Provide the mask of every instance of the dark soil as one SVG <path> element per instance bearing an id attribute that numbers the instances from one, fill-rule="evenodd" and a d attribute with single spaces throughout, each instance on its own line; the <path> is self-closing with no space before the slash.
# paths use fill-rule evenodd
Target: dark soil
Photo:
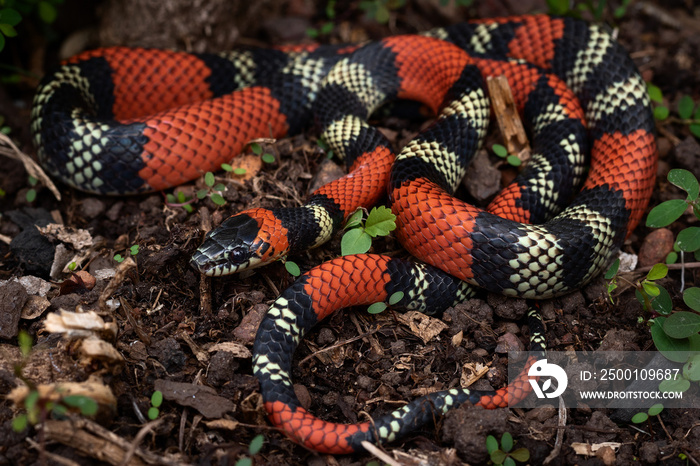
<path id="1" fill-rule="evenodd" d="M 365 464 L 373 459 L 369 454 L 335 458 L 308 452 L 268 426 L 248 354 L 259 320 L 269 305 L 293 280 L 280 262 L 253 273 L 218 279 L 204 279 L 187 264 L 209 224 L 216 225 L 229 215 L 249 207 L 295 205 L 305 198 L 311 180 L 326 158 L 311 132 L 265 146 L 278 160 L 264 166 L 254 179 L 242 183 L 224 176 L 226 205 L 220 208 L 207 199 L 196 203 L 192 213 L 166 203 L 163 193 L 124 198 L 94 197 L 59 185 L 62 201 L 57 201 L 47 189 L 40 189 L 36 201 L 27 202 L 28 178 L 19 162 L 1 158 L 0 280 L 39 276 L 30 293 L 13 281 L 0 283 L 0 394 L 22 384 L 12 372 L 21 359 L 16 336 L 21 329 L 34 337 L 34 349 L 24 364 L 23 377 L 37 384 L 96 381 L 109 387 L 116 400 L 96 420 L 29 427 L 16 434 L 10 424 L 20 412 L 10 400 L 0 401 L 0 464 L 119 464 L 132 444 L 139 448 L 128 464 L 231 464 L 249 455 L 249 442 L 260 433 L 266 438 L 262 450 L 252 456 L 255 464 Z M 473 387 L 490 389 L 506 383 L 507 347 L 528 345 L 519 302 L 490 296 L 455 307 L 444 315 L 445 329 L 427 341 L 392 311 L 374 317 L 361 310 L 341 310 L 319 326 L 301 343 L 293 376 L 301 402 L 323 419 L 348 423 L 383 414 L 427 391 L 459 386 L 464 364 L 481 363 L 490 369 Z M 75 53 L 82 48 L 115 43 L 213 51 L 232 47 L 235 42 L 276 44 L 304 39 L 306 28 L 325 23 L 324 4 L 259 2 L 210 1 L 193 12 L 193 2 L 93 2 L 70 0 L 59 7 L 59 21 L 47 31 L 41 22 L 27 20 L 0 58 L 33 74 L 0 86 L 0 112 L 21 150 L 34 155 L 28 134 L 31 94 L 44 70 L 59 59 L 59 50 Z M 645 424 L 633 425 L 609 409 L 568 409 L 565 416 L 555 408 L 493 410 L 462 406 L 432 426 L 386 448 L 405 464 L 486 464 L 486 436 L 511 432 L 518 446 L 530 450 L 530 464 L 540 464 L 554 451 L 554 464 L 698 464 L 700 457 L 700 412 L 668 409 Z M 690 0 L 632 4 L 619 20 L 606 8 L 603 19 L 619 28 L 619 40 L 627 47 L 645 79 L 659 85 L 674 116 L 679 97 L 687 95 L 700 102 L 700 10 Z M 645 314 L 629 286 L 618 289 L 611 305 L 601 278 L 583 290 L 542 304 L 549 349 L 561 351 L 599 349 L 654 350 Z M 471 18 L 547 10 L 538 0 L 504 2 L 479 2 L 470 8 L 440 7 L 421 0 L 391 12 L 389 26 L 365 18 L 355 2 L 337 2 L 333 30 L 325 40 L 353 41 L 421 30 Z M 659 179 L 650 205 L 684 196 L 665 180 L 670 168 L 687 168 L 700 178 L 700 145 L 683 124 L 672 118 L 658 126 L 660 156 Z M 85 355 L 76 340 L 63 339 L 43 329 L 48 315 L 59 311 L 96 312 L 107 322 L 113 322 L 117 331 L 103 330 L 99 336 L 114 346 L 123 359 Z M 81 268 L 90 273 L 75 277 L 50 270 L 56 249 L 77 247 L 35 229 L 53 222 L 88 231 L 93 242 Z M 304 271 L 339 254 L 339 238 L 321 248 L 292 258 Z M 145 428 L 151 395 L 157 388 L 167 394 L 157 422 Z M 417 127 L 391 118 L 380 123 L 400 142 Z M 640 226 L 628 240 L 624 251 L 637 254 L 652 230 Z M 571 446 L 575 443 L 617 443 L 593 456 L 577 455 Z M 681 273 L 674 270 L 663 283 L 680 309 Z M 375 241 L 373 251 L 403 254 L 393 237 Z M 654 264 L 658 250 L 669 247 L 669 239 L 649 248 L 639 260 Z M 685 271 L 685 286 L 699 286 L 697 268 Z M 113 259 L 116 254 L 127 257 L 130 246 L 139 245 L 138 253 L 120 264 Z M 674 234 L 694 220 L 689 214 L 671 227 Z M 19 316 L 34 298 L 39 312 Z M 631 281 L 644 276 L 640 271 L 626 276 Z"/>

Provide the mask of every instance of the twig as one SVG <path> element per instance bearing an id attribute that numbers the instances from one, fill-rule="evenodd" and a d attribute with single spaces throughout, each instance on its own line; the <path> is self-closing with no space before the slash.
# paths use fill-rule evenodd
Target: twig
<path id="1" fill-rule="evenodd" d="M 379 331 L 380 327 L 377 328 L 343 341 L 322 349 L 316 351 L 306 357 L 299 362 L 299 366 L 303 364 L 308 360 L 320 354 L 343 346 L 364 338 L 373 334 Z"/>
<path id="2" fill-rule="evenodd" d="M 124 466 L 128 465 L 135 453 L 137 449 L 139 444 L 147 434 L 160 424 L 162 423 L 162 419 L 157 419 L 144 425 L 139 431 L 134 439 L 131 443 L 130 447 L 125 456 L 120 466 Z"/>
<path id="3" fill-rule="evenodd" d="M 554 447 L 550 453 L 544 461 L 544 464 L 548 464 L 560 455 L 563 443 L 564 433 L 564 428 L 567 422 L 567 411 L 562 398 L 560 396 L 559 401 L 559 410 L 558 425 L 557 434 Z"/>
<path id="4" fill-rule="evenodd" d="M 36 442 L 27 436 L 26 440 L 30 445 L 33 448 L 38 451 L 42 455 L 51 460 L 61 465 L 68 466 L 80 466 L 79 463 L 73 461 L 69 459 L 54 453 L 49 452 L 44 449 L 42 451 L 41 445 Z"/>
<path id="5" fill-rule="evenodd" d="M 9 137 L 4 134 L 0 133 L 0 143 L 10 147 L 0 147 L 0 155 L 20 161 L 29 175 L 37 179 L 52 192 L 56 199 L 60 201 L 61 197 L 60 193 L 55 185 L 39 165 L 28 155 L 22 152 L 12 141 Z"/>
<path id="6" fill-rule="evenodd" d="M 212 312 L 211 282 L 211 278 L 201 273 L 199 286 L 200 294 L 200 310 L 204 315 L 211 316 Z M 212 229 L 211 217 L 209 211 L 205 206 L 200 211 L 200 227 L 204 235 Z"/>
<path id="7" fill-rule="evenodd" d="M 392 466 L 401 466 L 406 463 L 396 461 L 396 460 L 380 449 L 375 445 L 367 441 L 363 441 L 362 446 L 371 454 L 375 456 L 384 462 Z M 416 464 L 420 463 L 416 457 Z"/>

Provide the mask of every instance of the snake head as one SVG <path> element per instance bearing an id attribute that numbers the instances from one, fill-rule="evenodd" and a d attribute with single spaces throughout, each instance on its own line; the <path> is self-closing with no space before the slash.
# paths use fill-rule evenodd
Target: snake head
<path id="1" fill-rule="evenodd" d="M 190 262 L 193 267 L 203 274 L 209 276 L 218 276 L 227 275 L 264 265 L 280 258 L 286 254 L 288 250 L 286 231 L 280 227 L 279 222 L 271 211 L 264 209 L 252 209 L 230 217 L 225 220 L 216 228 L 207 234 L 202 244 L 194 254 Z"/>

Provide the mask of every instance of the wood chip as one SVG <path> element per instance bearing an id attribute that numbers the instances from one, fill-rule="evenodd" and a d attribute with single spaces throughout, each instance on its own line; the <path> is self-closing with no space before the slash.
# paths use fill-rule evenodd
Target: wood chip
<path id="1" fill-rule="evenodd" d="M 514 154 L 525 164 L 529 159 L 531 155 L 531 151 L 528 139 L 515 103 L 511 89 L 505 76 L 497 76 L 487 78 L 489 94 L 496 119 L 506 147 L 509 154 Z"/>

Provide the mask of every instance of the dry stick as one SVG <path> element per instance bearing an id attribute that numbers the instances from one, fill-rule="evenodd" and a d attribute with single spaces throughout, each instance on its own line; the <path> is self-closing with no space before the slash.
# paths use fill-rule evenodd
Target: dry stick
<path id="1" fill-rule="evenodd" d="M 125 456 L 120 466 L 127 466 L 133 457 L 137 449 L 139 444 L 148 433 L 155 429 L 158 425 L 162 423 L 162 419 L 157 419 L 144 425 L 139 431 L 131 443 L 130 447 Z"/>
<path id="2" fill-rule="evenodd" d="M 36 450 L 42 455 L 50 460 L 55 462 L 63 466 L 80 466 L 80 464 L 69 459 L 54 453 L 49 452 L 42 448 L 40 444 L 28 437 L 26 439 L 30 446 Z"/>
<path id="3" fill-rule="evenodd" d="M 320 349 L 316 351 L 304 358 L 299 362 L 299 366 L 303 364 L 310 359 L 317 356 L 318 354 L 326 352 L 343 346 L 364 338 L 377 332 L 382 328 L 378 327 L 374 329 L 351 338 L 324 348 Z"/>
<path id="4" fill-rule="evenodd" d="M 670 264 L 665 264 L 669 270 L 675 270 L 693 268 L 700 268 L 700 262 L 691 262 L 689 263 L 684 263 L 676 264 L 678 263 Z M 627 273 L 645 273 L 650 271 L 653 266 L 646 266 Z"/>
<path id="5" fill-rule="evenodd" d="M 81 454 L 110 464 L 116 466 L 120 464 L 126 456 L 126 452 L 129 448 L 129 444 L 123 439 L 119 437 L 119 441 L 115 441 L 113 434 L 107 437 L 94 435 L 81 428 L 85 426 L 84 421 L 55 421 L 49 420 L 43 425 L 48 439 L 61 443 L 74 449 Z M 130 464 L 135 465 L 146 465 L 140 456 L 131 458 Z"/>
<path id="6" fill-rule="evenodd" d="M 524 165 L 531 158 L 531 148 L 515 103 L 511 89 L 505 76 L 504 75 L 486 78 L 493 110 L 507 150 L 509 154 L 515 154 Z"/>
<path id="7" fill-rule="evenodd" d="M 57 200 L 61 201 L 61 196 L 59 191 L 51 180 L 37 163 L 28 155 L 24 153 L 13 143 L 11 139 L 4 134 L 0 133 L 0 143 L 1 143 L 9 147 L 0 147 L 0 154 L 19 161 L 23 164 L 25 169 L 29 175 L 37 179 L 50 190 Z"/>
<path id="8" fill-rule="evenodd" d="M 199 286 L 200 292 L 200 310 L 204 315 L 211 316 L 212 312 L 211 282 L 211 278 L 201 273 Z M 204 207 L 200 209 L 200 214 L 201 220 L 200 224 L 203 234 L 208 233 L 212 228 L 211 217 L 207 208 Z"/>
<path id="9" fill-rule="evenodd" d="M 397 461 L 389 455 L 383 451 L 374 444 L 367 441 L 363 441 L 362 445 L 367 451 L 369 453 L 380 459 L 383 462 L 392 466 L 401 466 L 407 463 Z M 416 462 L 415 464 L 419 464 L 421 462 L 419 458 L 415 458 Z"/>
<path id="10" fill-rule="evenodd" d="M 566 426 L 567 418 L 567 410 L 562 398 L 561 396 L 559 399 L 559 409 L 558 425 L 557 434 L 554 447 L 550 453 L 544 461 L 544 464 L 548 464 L 556 458 L 558 457 L 561 452 L 562 447 L 563 443 L 564 431 L 564 427 Z"/>

